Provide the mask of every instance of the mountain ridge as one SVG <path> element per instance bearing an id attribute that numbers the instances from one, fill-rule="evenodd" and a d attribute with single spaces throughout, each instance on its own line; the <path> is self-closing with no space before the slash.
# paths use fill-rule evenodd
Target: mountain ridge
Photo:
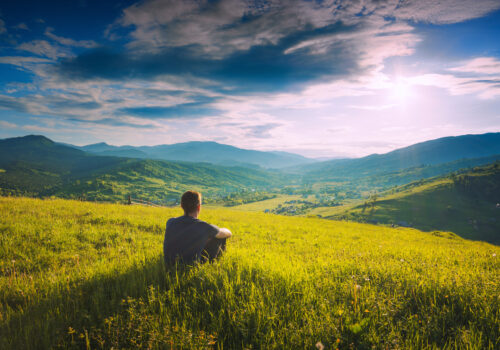
<path id="1" fill-rule="evenodd" d="M 150 199 L 165 201 L 172 198 L 178 198 L 182 191 L 190 189 L 198 189 L 209 193 L 232 192 L 247 188 L 267 188 L 277 184 L 281 175 L 268 171 L 238 167 L 224 167 L 206 163 L 194 163 L 178 161 L 170 161 L 94 155 L 81 150 L 59 144 L 43 136 L 29 136 L 22 138 L 15 138 L 0 140 L 0 187 L 5 194 L 19 194 L 39 196 L 49 196 L 54 195 L 64 198 L 75 198 L 84 195 L 89 199 L 123 201 L 127 194 L 139 194 Z"/>
<path id="2" fill-rule="evenodd" d="M 397 171 L 416 166 L 441 164 L 461 159 L 489 157 L 500 153 L 500 132 L 498 133 L 473 134 L 445 137 L 422 142 L 382 154 L 373 154 L 365 157 L 348 159 L 338 159 L 290 168 L 290 172 L 298 172 L 319 180 L 329 180 L 348 177 L 357 178 L 370 175 Z"/>
<path id="3" fill-rule="evenodd" d="M 315 160 L 294 153 L 279 151 L 262 151 L 239 148 L 231 145 L 222 144 L 214 141 L 190 141 L 172 144 L 164 144 L 152 146 L 116 146 L 110 145 L 105 142 L 101 142 L 84 146 L 72 146 L 78 149 L 91 153 L 112 156 L 123 156 L 135 158 L 141 158 L 158 159 L 172 161 L 207 162 L 218 165 L 231 166 L 231 165 L 242 166 L 253 168 L 257 166 L 264 168 L 280 168 L 316 162 Z"/>

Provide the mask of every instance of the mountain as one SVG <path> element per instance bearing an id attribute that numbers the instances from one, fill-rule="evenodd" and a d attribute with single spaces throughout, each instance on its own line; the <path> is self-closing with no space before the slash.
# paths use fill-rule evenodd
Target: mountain
<path id="1" fill-rule="evenodd" d="M 405 226 L 411 226 L 425 231 L 442 230 L 451 231 L 465 238 L 486 241 L 496 244 L 500 244 L 500 171 L 500 162 L 496 162 L 488 166 L 480 167 L 461 174 L 451 174 L 426 180 L 422 180 L 396 188 L 378 198 L 372 198 L 363 204 L 357 205 L 329 218 L 400 225 Z"/>
<path id="2" fill-rule="evenodd" d="M 50 172 L 56 172 L 62 174 L 72 174 L 75 176 L 85 176 L 89 171 L 104 170 L 117 164 L 122 160 L 114 157 L 98 157 L 89 155 L 83 151 L 59 144 L 43 136 L 37 135 L 30 135 L 23 137 L 19 137 L 0 140 L 0 167 L 4 168 L 19 164 L 29 164 L 34 167 L 39 167 Z"/>
<path id="3" fill-rule="evenodd" d="M 280 183 L 282 177 L 274 172 L 238 167 L 223 167 L 205 163 L 195 164 L 187 162 L 169 162 L 160 160 L 136 159 L 89 154 L 81 150 L 59 144 L 43 136 L 30 135 L 30 136 L 0 140 L 0 189 L 6 194 L 23 194 L 39 196 L 49 196 L 53 195 L 65 198 L 84 197 L 88 199 L 119 201 L 124 199 L 129 194 L 151 200 L 163 201 L 175 199 L 186 189 L 197 189 L 209 194 L 239 191 L 245 188 L 267 189 Z"/>
<path id="4" fill-rule="evenodd" d="M 339 159 L 297 167 L 291 170 L 302 172 L 306 176 L 315 180 L 336 180 L 350 178 L 358 178 L 392 172 L 396 172 L 405 169 L 427 165 L 436 165 L 451 162 L 462 159 L 477 158 L 500 155 L 500 133 L 488 133 L 479 135 L 467 135 L 452 137 L 447 137 L 419 143 L 384 154 L 374 154 L 366 157 L 354 159 Z"/>
<path id="5" fill-rule="evenodd" d="M 241 149 L 233 146 L 221 144 L 216 142 L 208 142 L 194 141 L 192 142 L 180 143 L 168 145 L 148 146 L 114 146 L 104 143 L 100 143 L 79 147 L 75 147 L 87 152 L 101 155 L 122 156 L 137 158 L 144 158 L 180 161 L 199 162 L 207 162 L 220 165 L 229 166 L 238 166 L 272 168 L 281 168 L 316 162 L 313 160 L 296 154 L 285 152 L 269 152 Z"/>

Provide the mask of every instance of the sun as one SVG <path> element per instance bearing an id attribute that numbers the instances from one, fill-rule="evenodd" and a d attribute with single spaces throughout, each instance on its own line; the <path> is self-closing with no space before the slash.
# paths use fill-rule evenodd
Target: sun
<path id="1" fill-rule="evenodd" d="M 413 95 L 412 88 L 410 82 L 406 79 L 399 77 L 392 82 L 390 89 L 390 95 L 391 99 L 396 103 L 404 103 L 408 101 Z"/>

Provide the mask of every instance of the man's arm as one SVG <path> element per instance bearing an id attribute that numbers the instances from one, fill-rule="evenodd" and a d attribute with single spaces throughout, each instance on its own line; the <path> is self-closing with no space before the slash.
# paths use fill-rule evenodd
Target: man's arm
<path id="1" fill-rule="evenodd" d="M 226 228 L 219 228 L 219 230 L 217 234 L 216 233 L 215 238 L 219 239 L 228 238 L 232 236 L 232 234 L 230 230 Z"/>

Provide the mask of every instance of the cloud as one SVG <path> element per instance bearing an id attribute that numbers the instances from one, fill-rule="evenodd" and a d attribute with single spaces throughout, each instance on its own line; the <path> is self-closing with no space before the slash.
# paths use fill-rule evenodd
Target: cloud
<path id="1" fill-rule="evenodd" d="M 356 61 L 351 57 L 343 57 L 341 52 L 328 57 L 322 57 L 312 58 L 299 55 L 281 55 L 282 48 L 273 46 L 256 47 L 250 51 L 233 55 L 224 59 L 210 59 L 198 54 L 194 48 L 184 48 L 172 49 L 156 54 L 146 54 L 134 57 L 124 52 L 115 52 L 102 48 L 91 51 L 74 58 L 70 58 L 61 62 L 56 71 L 63 79 L 76 79 L 84 81 L 90 79 L 108 79 L 112 80 L 133 79 L 158 79 L 165 75 L 172 75 L 186 78 L 193 77 L 206 79 L 207 85 L 220 86 L 227 91 L 275 91 L 285 88 L 290 85 L 297 84 L 328 76 L 346 76 L 346 72 L 357 70 Z M 336 60 L 337 64 L 332 66 L 331 60 Z"/>
<path id="2" fill-rule="evenodd" d="M 201 47 L 204 53 L 218 57 L 227 55 L 239 50 L 247 50 L 251 47 L 272 44 L 276 44 L 279 40 L 293 32 L 303 30 L 308 27 L 315 29 L 335 22 L 328 10 L 332 6 L 325 6 L 321 3 L 316 3 L 300 1 L 286 1 L 283 5 L 273 2 L 250 2 L 234 0 L 223 0 L 215 2 L 203 1 L 172 1 L 152 0 L 133 5 L 123 11 L 123 15 L 113 26 L 118 27 L 134 27 L 130 35 L 133 39 L 129 46 L 136 49 L 149 50 L 168 47 L 180 47 L 188 45 L 196 45 Z"/>
<path id="3" fill-rule="evenodd" d="M 44 97 L 44 101 L 43 101 L 49 110 L 66 111 L 84 110 L 86 111 L 99 109 L 103 106 L 94 100 L 90 99 L 84 100 L 77 98 L 70 98 L 62 96 L 53 95 Z"/>
<path id="4" fill-rule="evenodd" d="M 448 70 L 455 72 L 460 72 L 481 74 L 488 75 L 493 75 L 495 74 L 500 75 L 500 60 L 494 57 L 480 57 L 471 60 L 467 62 L 463 65 L 458 67 L 451 68 Z"/>
<path id="5" fill-rule="evenodd" d="M 47 27 L 44 34 L 48 37 L 60 44 L 66 46 L 77 47 L 88 48 L 92 48 L 97 46 L 96 42 L 92 40 L 82 40 L 80 41 L 69 38 L 58 36 L 53 33 L 54 29 L 50 27 Z"/>
<path id="6" fill-rule="evenodd" d="M 500 96 L 500 60 L 490 57 L 479 57 L 468 61 L 457 67 L 453 67 L 448 70 L 454 74 L 424 74 L 408 78 L 408 82 L 415 85 L 432 86 L 447 89 L 451 95 L 460 95 L 473 94 L 483 99 L 492 99 Z"/>
<path id="7" fill-rule="evenodd" d="M 22 43 L 15 48 L 20 51 L 24 51 L 32 53 L 36 55 L 50 58 L 54 60 L 63 57 L 67 57 L 71 55 L 71 52 L 58 46 L 51 44 L 45 40 L 32 40 L 34 41 Z"/>
<path id="8" fill-rule="evenodd" d="M 12 27 L 13 29 L 24 30 L 28 31 L 29 29 L 27 25 L 23 22 L 20 23 Z"/>
<path id="9" fill-rule="evenodd" d="M 2 56 L 4 57 L 0 57 L 0 64 L 8 64 L 18 66 L 23 66 L 28 63 L 33 63 L 37 64 L 42 63 L 47 63 L 52 62 L 52 61 L 48 59 L 30 56 Z"/>
<path id="10" fill-rule="evenodd" d="M 500 96 L 500 76 L 496 77 L 493 79 L 482 79 L 475 77 L 469 78 L 463 77 L 459 77 L 449 74 L 425 74 L 413 77 L 408 80 L 412 85 L 431 86 L 447 89 L 451 95 L 459 95 L 474 94 L 484 99 L 496 98 L 496 96 Z"/>
<path id="11" fill-rule="evenodd" d="M 131 28 L 129 49 L 153 51 L 171 47 L 182 47 L 188 45 L 198 45 L 205 54 L 220 58 L 232 54 L 236 51 L 245 51 L 255 46 L 274 45 L 294 33 L 309 30 L 319 30 L 338 23 L 349 26 L 369 22 L 372 18 L 385 19 L 390 18 L 401 21 L 425 22 L 439 24 L 460 22 L 465 20 L 479 17 L 500 8 L 498 0 L 479 0 L 472 3 L 467 0 L 417 0 L 401 1 L 397 0 L 379 1 L 308 1 L 295 0 L 275 1 L 242 1 L 234 0 L 204 1 L 146 0 L 124 9 L 122 15 L 108 30 L 108 34 L 120 28 Z"/>
<path id="12" fill-rule="evenodd" d="M 169 119 L 190 118 L 205 117 L 217 114 L 219 112 L 215 109 L 206 107 L 199 107 L 199 104 L 195 103 L 181 104 L 175 106 L 165 107 L 155 106 L 137 107 L 121 108 L 117 110 L 116 115 L 129 115 L 142 118 L 155 119 Z"/>
<path id="13" fill-rule="evenodd" d="M 287 121 L 277 118 L 271 114 L 255 111 L 243 111 L 231 110 L 229 111 L 222 111 L 219 115 L 212 117 L 199 120 L 199 129 L 192 135 L 194 139 L 205 139 L 207 135 L 220 137 L 219 141 L 235 145 L 245 148 L 258 149 L 273 148 L 290 136 L 287 133 L 287 128 L 291 125 Z M 203 129 L 203 132 L 198 132 Z"/>
<path id="14" fill-rule="evenodd" d="M 18 127 L 18 125 L 6 121 L 0 120 L 0 127 L 5 128 L 14 128 Z"/>
<path id="15" fill-rule="evenodd" d="M 77 57 L 65 59 L 58 68 L 58 72 L 66 79 L 160 79 L 162 75 L 189 76 L 199 77 L 223 86 L 225 90 L 234 93 L 282 91 L 288 89 L 299 89 L 312 82 L 337 80 L 357 76 L 382 69 L 384 60 L 390 57 L 411 55 L 420 39 L 412 26 L 398 19 L 394 14 L 399 4 L 390 1 L 383 6 L 378 2 L 367 2 L 365 7 L 354 6 L 353 2 L 313 2 L 296 0 L 277 2 L 270 1 L 265 3 L 227 0 L 215 1 L 166 1 L 152 0 L 138 3 L 125 9 L 122 16 L 110 27 L 108 34 L 128 28 L 130 41 L 125 49 L 98 48 L 84 53 Z"/>
<path id="16" fill-rule="evenodd" d="M 25 103 L 16 98 L 10 97 L 11 96 L 0 95 L 0 109 L 5 109 L 17 111 L 22 112 L 29 112 L 29 108 L 27 107 Z"/>
<path id="17" fill-rule="evenodd" d="M 252 138 L 272 138 L 273 136 L 271 133 L 272 130 L 277 128 L 281 126 L 283 124 L 277 123 L 265 123 L 267 124 L 263 124 L 243 127 L 244 130 L 246 130 L 246 136 Z"/>
<path id="18" fill-rule="evenodd" d="M 437 24 L 448 24 L 461 22 L 467 20 L 481 17 L 493 11 L 500 9 L 500 2 L 496 0 L 481 0 L 472 2 L 468 0 L 411 0 L 403 2 L 396 1 L 398 4 L 394 13 L 395 17 L 402 19 L 408 20 L 425 22 Z"/>
<path id="19" fill-rule="evenodd" d="M 151 123 L 139 123 L 111 118 L 105 118 L 96 120 L 88 121 L 90 120 L 72 118 L 67 120 L 71 121 L 81 123 L 92 126 L 99 125 L 118 127 L 122 127 L 142 129 L 157 129 L 159 125 Z"/>

